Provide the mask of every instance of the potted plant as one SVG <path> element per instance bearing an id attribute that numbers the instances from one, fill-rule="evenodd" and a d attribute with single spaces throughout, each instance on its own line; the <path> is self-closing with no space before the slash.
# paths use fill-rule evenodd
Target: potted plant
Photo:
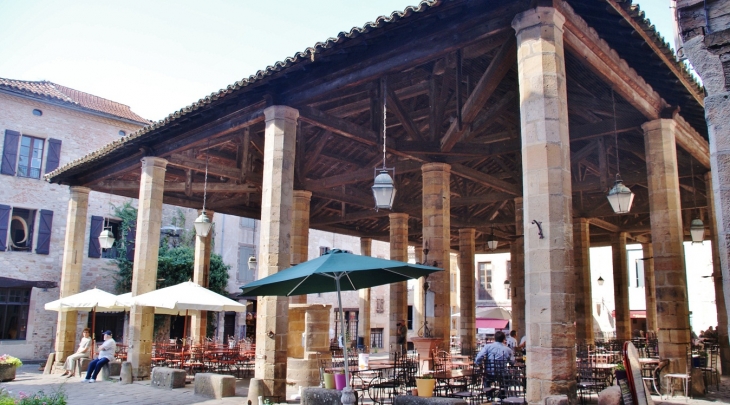
<path id="1" fill-rule="evenodd" d="M 335 374 L 326 372 L 323 374 L 324 378 L 324 388 L 329 389 L 335 389 L 335 382 L 334 375 Z"/>
<path id="2" fill-rule="evenodd" d="M 10 381 L 15 379 L 16 375 L 16 368 L 22 366 L 22 362 L 18 358 L 11 356 L 7 354 L 0 355 L 0 382 Z"/>
<path id="3" fill-rule="evenodd" d="M 335 384 L 335 388 L 338 390 L 342 390 L 346 385 L 346 377 L 344 373 L 344 370 L 336 370 L 334 376 Z"/>
<path id="4" fill-rule="evenodd" d="M 436 382 L 432 374 L 425 374 L 420 377 L 416 378 L 417 395 L 420 397 L 432 397 Z"/>

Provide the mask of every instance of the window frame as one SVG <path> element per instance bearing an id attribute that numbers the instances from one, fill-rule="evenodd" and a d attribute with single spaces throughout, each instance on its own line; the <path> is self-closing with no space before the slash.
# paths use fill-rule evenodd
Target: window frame
<path id="1" fill-rule="evenodd" d="M 21 134 L 16 165 L 16 176 L 25 178 L 40 179 L 43 167 L 43 160 L 45 149 L 45 139 L 25 134 Z M 23 152 L 24 147 L 23 143 L 26 139 L 30 140 L 30 146 L 26 157 L 28 160 L 28 166 L 21 166 L 21 161 L 24 157 Z M 40 142 L 40 156 L 36 158 L 33 157 L 36 142 Z M 32 169 L 34 171 L 33 162 L 35 158 L 38 162 L 39 166 L 37 168 L 37 176 L 33 176 Z M 25 175 L 22 172 L 21 167 L 24 167 L 27 171 Z"/>
<path id="2" fill-rule="evenodd" d="M 29 312 L 32 290 L 31 288 L 0 288 L 0 341 L 7 340 L 27 340 L 27 333 Z M 10 306 L 20 307 L 17 313 L 19 317 L 16 329 L 16 338 L 5 337 L 7 332 L 9 337 L 10 328 L 9 323 L 8 310 Z M 12 302 L 9 300 L 11 292 L 18 291 L 22 299 L 25 292 L 28 298 L 24 301 L 18 301 Z"/>

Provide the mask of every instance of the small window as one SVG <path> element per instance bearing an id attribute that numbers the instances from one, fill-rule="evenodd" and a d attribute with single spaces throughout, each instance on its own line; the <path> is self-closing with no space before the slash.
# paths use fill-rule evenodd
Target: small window
<path id="1" fill-rule="evenodd" d="M 21 145 L 19 153 L 18 170 L 18 176 L 23 177 L 36 178 L 36 179 L 40 178 L 44 143 L 43 139 L 23 135 L 21 139 Z"/>
<path id="2" fill-rule="evenodd" d="M 11 288 L 0 288 L 0 340 L 26 340 L 27 322 L 31 289 Z"/>
<path id="3" fill-rule="evenodd" d="M 376 313 L 383 313 L 385 312 L 384 307 L 384 298 L 377 298 L 376 301 Z"/>
<path id="4" fill-rule="evenodd" d="M 30 252 L 32 245 L 36 210 L 31 210 L 19 208 L 13 208 L 10 225 L 9 245 L 11 251 L 21 251 Z"/>
<path id="5" fill-rule="evenodd" d="M 32 113 L 34 114 L 32 115 L 38 116 L 42 116 L 43 112 L 41 110 L 37 109 L 33 109 Z"/>
<path id="6" fill-rule="evenodd" d="M 371 328 L 371 347 L 378 348 L 383 348 L 383 333 L 384 329 L 382 328 Z"/>
<path id="7" fill-rule="evenodd" d="M 328 247 L 319 247 L 319 256 L 322 256 L 326 254 L 330 251 L 330 248 Z"/>
<path id="8" fill-rule="evenodd" d="M 245 228 L 254 228 L 255 226 L 255 220 L 251 218 L 240 217 L 240 227 Z"/>
<path id="9" fill-rule="evenodd" d="M 126 134 L 127 133 L 123 130 L 120 130 L 118 134 L 120 135 L 118 136 L 125 136 Z"/>

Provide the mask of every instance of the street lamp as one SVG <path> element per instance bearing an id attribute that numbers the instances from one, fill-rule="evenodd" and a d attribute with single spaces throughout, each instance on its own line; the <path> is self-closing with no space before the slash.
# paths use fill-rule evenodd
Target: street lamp
<path id="1" fill-rule="evenodd" d="M 604 279 L 599 274 L 599 278 L 597 280 L 599 286 L 602 286 L 604 283 Z"/>
<path id="2" fill-rule="evenodd" d="M 386 168 L 386 150 L 387 128 L 386 120 L 387 116 L 387 109 L 386 102 L 387 98 L 385 81 L 381 85 L 381 91 L 383 99 L 383 163 L 382 168 L 375 168 L 376 173 L 372 190 L 375 201 L 376 209 L 392 209 L 396 192 L 393 179 L 395 168 Z"/>

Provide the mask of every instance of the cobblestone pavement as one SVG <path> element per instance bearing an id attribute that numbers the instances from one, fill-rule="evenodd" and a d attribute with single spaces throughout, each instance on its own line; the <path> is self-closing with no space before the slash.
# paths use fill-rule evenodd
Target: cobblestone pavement
<path id="1" fill-rule="evenodd" d="M 19 392 L 34 393 L 41 390 L 48 393 L 61 389 L 66 393 L 69 405 L 106 405 L 123 404 L 146 405 L 179 405 L 197 404 L 206 405 L 245 404 L 250 379 L 237 379 L 236 386 L 236 396 L 222 399 L 211 399 L 193 394 L 192 384 L 187 384 L 185 388 L 170 390 L 154 388 L 150 384 L 150 380 L 136 382 L 129 385 L 123 385 L 116 381 L 98 381 L 93 384 L 86 383 L 76 376 L 69 379 L 55 375 L 44 375 L 38 369 L 38 365 L 26 364 L 18 370 L 16 379 L 10 382 L 0 383 L 0 387 L 11 391 L 16 398 Z M 654 403 L 658 405 L 673 404 L 707 405 L 711 404 L 726 403 L 730 404 L 730 376 L 721 377 L 721 383 L 719 391 L 713 388 L 704 398 L 692 398 L 688 400 L 682 395 L 662 400 L 659 396 L 653 396 Z M 287 389 L 288 398 L 297 391 L 293 386 Z M 365 404 L 372 403 L 366 399 Z M 592 401 L 588 401 L 595 403 L 595 396 Z M 289 401 L 295 403 L 299 401 Z"/>

